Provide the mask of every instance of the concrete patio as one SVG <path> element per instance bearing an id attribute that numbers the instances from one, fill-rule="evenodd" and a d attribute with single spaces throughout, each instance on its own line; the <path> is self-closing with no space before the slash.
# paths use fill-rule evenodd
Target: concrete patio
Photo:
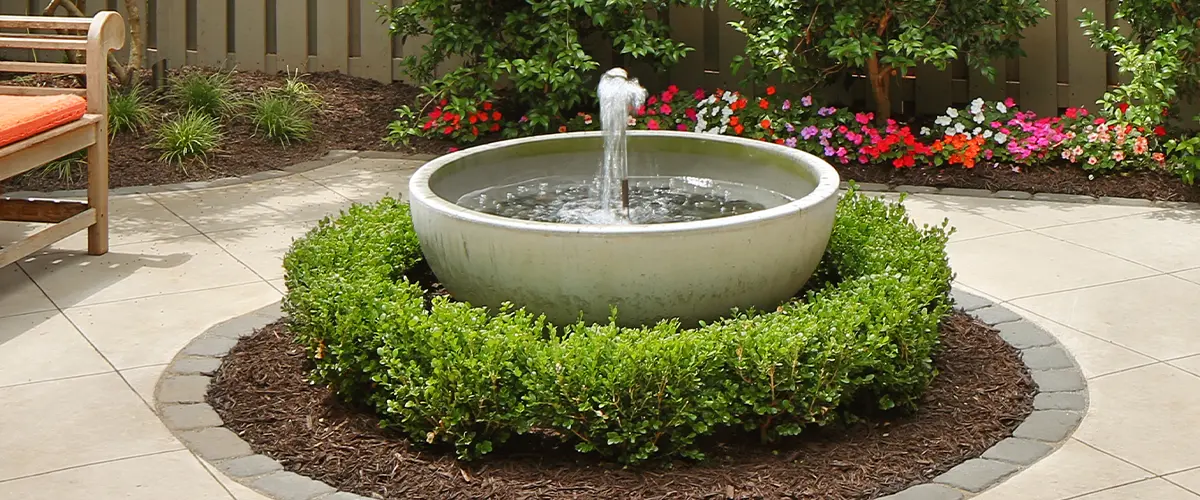
<path id="1" fill-rule="evenodd" d="M 84 236 L 78 235 L 16 265 L 0 268 L 0 453 L 0 499 L 260 499 L 264 497 L 226 478 L 193 455 L 167 431 L 153 411 L 153 386 L 175 353 L 206 328 L 278 301 L 283 288 L 280 258 L 290 243 L 320 219 L 352 204 L 398 193 L 420 161 L 354 158 L 337 164 L 284 178 L 219 188 L 115 197 L 112 202 L 113 251 L 102 257 L 86 257 Z M 1053 333 L 1075 356 L 1089 381 L 1090 407 L 1081 427 L 1061 450 L 977 498 L 989 500 L 1175 500 L 1200 500 L 1200 324 L 1200 210 L 914 195 L 905 202 L 918 222 L 932 223 L 948 217 L 957 230 L 948 249 L 962 287 L 1002 303 Z M 27 225 L 0 225 L 0 246 L 31 230 Z"/>

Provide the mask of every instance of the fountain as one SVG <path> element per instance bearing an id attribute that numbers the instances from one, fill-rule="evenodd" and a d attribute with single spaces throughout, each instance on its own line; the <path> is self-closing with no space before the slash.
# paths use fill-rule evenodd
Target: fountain
<path id="1" fill-rule="evenodd" d="M 495 308 L 507 301 L 545 315 L 555 323 L 606 321 L 615 306 L 621 325 L 641 325 L 672 317 L 688 323 L 721 317 L 734 308 L 772 309 L 801 289 L 822 257 L 832 229 L 839 178 L 835 170 L 818 157 L 783 146 L 740 138 L 687 132 L 627 131 L 628 114 L 646 100 L 645 90 L 619 67 L 603 74 L 599 88 L 602 131 L 539 136 L 484 145 L 446 155 L 421 167 L 409 181 L 413 223 L 425 257 L 442 284 L 458 299 Z"/>

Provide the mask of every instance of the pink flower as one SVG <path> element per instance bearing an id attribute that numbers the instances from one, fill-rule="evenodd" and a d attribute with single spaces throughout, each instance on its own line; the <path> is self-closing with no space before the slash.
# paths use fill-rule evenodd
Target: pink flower
<path id="1" fill-rule="evenodd" d="M 659 126 L 658 122 L 654 119 L 650 119 L 647 123 L 647 128 L 651 130 L 658 130 Z"/>
<path id="2" fill-rule="evenodd" d="M 1156 152 L 1151 155 L 1152 159 L 1160 164 L 1165 163 L 1165 157 L 1163 153 L 1159 152 Z"/>
<path id="3" fill-rule="evenodd" d="M 687 124 L 681 123 L 676 126 L 677 130 L 682 131 L 686 131 L 688 128 Z"/>
<path id="4" fill-rule="evenodd" d="M 1088 161 L 1086 162 L 1090 165 L 1095 165 L 1098 163 L 1098 159 L 1093 156 L 1094 157 L 1089 157 Z"/>
<path id="5" fill-rule="evenodd" d="M 452 153 L 457 151 L 460 149 L 456 147 L 450 147 L 448 150 L 448 152 Z"/>
<path id="6" fill-rule="evenodd" d="M 700 88 L 695 91 L 694 95 L 693 95 L 696 100 L 701 100 L 705 99 L 706 95 L 706 91 L 702 88 Z"/>
<path id="7" fill-rule="evenodd" d="M 665 104 L 658 109 L 664 115 L 672 113 L 672 109 L 669 105 Z"/>
<path id="8" fill-rule="evenodd" d="M 1010 108 L 1010 109 L 1016 106 L 1016 104 L 1013 98 L 1010 97 L 1005 99 L 1004 103 L 1006 107 Z"/>
<path id="9" fill-rule="evenodd" d="M 1148 150 L 1148 141 L 1146 137 L 1139 137 L 1135 140 L 1135 144 L 1133 150 L 1135 154 L 1142 155 L 1146 154 Z"/>
<path id="10" fill-rule="evenodd" d="M 856 113 L 855 118 L 857 122 L 864 125 L 869 123 L 873 118 L 873 113 Z"/>
<path id="11" fill-rule="evenodd" d="M 811 95 L 807 95 L 801 99 L 801 103 L 803 107 L 808 107 L 812 106 L 813 102 L 813 99 Z"/>
<path id="12" fill-rule="evenodd" d="M 1112 157 L 1114 160 L 1118 161 L 1122 161 L 1125 159 L 1125 155 L 1123 151 L 1119 150 L 1113 152 Z"/>

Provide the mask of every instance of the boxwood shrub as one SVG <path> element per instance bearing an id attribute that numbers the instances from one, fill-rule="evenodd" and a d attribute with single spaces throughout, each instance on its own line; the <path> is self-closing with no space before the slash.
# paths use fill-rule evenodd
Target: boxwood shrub
<path id="1" fill-rule="evenodd" d="M 422 257 L 407 205 L 393 199 L 353 207 L 339 217 L 325 221 L 293 245 L 284 262 L 288 291 L 284 304 L 298 339 L 314 363 L 313 377 L 346 399 L 371 405 L 386 425 L 403 431 L 419 442 L 453 444 L 463 460 L 484 455 L 517 433 L 538 432 L 558 437 L 582 452 L 594 452 L 627 463 L 672 456 L 702 458 L 697 440 L 723 429 L 746 430 L 768 441 L 879 409 L 912 408 L 935 375 L 931 358 L 937 346 L 939 321 L 948 313 L 951 273 L 945 252 L 946 226 L 918 228 L 910 222 L 902 206 L 851 192 L 840 201 L 831 242 L 806 295 L 767 312 L 734 311 L 725 319 L 687 329 L 672 320 L 636 329 L 600 324 L 551 325 L 542 317 L 511 307 L 491 311 L 442 298 L 427 303 L 424 290 L 405 275 Z"/>

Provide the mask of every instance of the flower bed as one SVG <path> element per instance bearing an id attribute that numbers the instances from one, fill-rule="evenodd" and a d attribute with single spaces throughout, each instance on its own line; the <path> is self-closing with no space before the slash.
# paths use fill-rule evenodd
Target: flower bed
<path id="1" fill-rule="evenodd" d="M 404 277 L 422 258 L 406 205 L 388 198 L 373 206 L 356 206 L 338 219 L 324 221 L 291 249 L 284 261 L 289 292 L 284 302 L 294 330 L 315 364 L 314 377 L 348 399 L 369 404 L 379 413 L 384 424 L 402 430 L 417 441 L 453 444 L 464 459 L 486 454 L 515 434 L 537 432 L 558 437 L 582 452 L 594 452 L 629 463 L 664 456 L 700 457 L 697 440 L 729 427 L 756 431 L 763 440 L 799 433 L 811 425 L 825 425 L 874 408 L 912 408 L 935 375 L 930 359 L 937 346 L 937 324 L 948 313 L 950 272 L 945 253 L 945 227 L 918 229 L 910 223 L 902 207 L 852 193 L 841 201 L 828 252 L 812 280 L 813 291 L 768 313 L 743 312 L 692 330 L 669 321 L 636 329 L 581 324 L 558 327 L 522 310 L 489 311 L 439 297 L 427 302 L 427 291 Z"/>

